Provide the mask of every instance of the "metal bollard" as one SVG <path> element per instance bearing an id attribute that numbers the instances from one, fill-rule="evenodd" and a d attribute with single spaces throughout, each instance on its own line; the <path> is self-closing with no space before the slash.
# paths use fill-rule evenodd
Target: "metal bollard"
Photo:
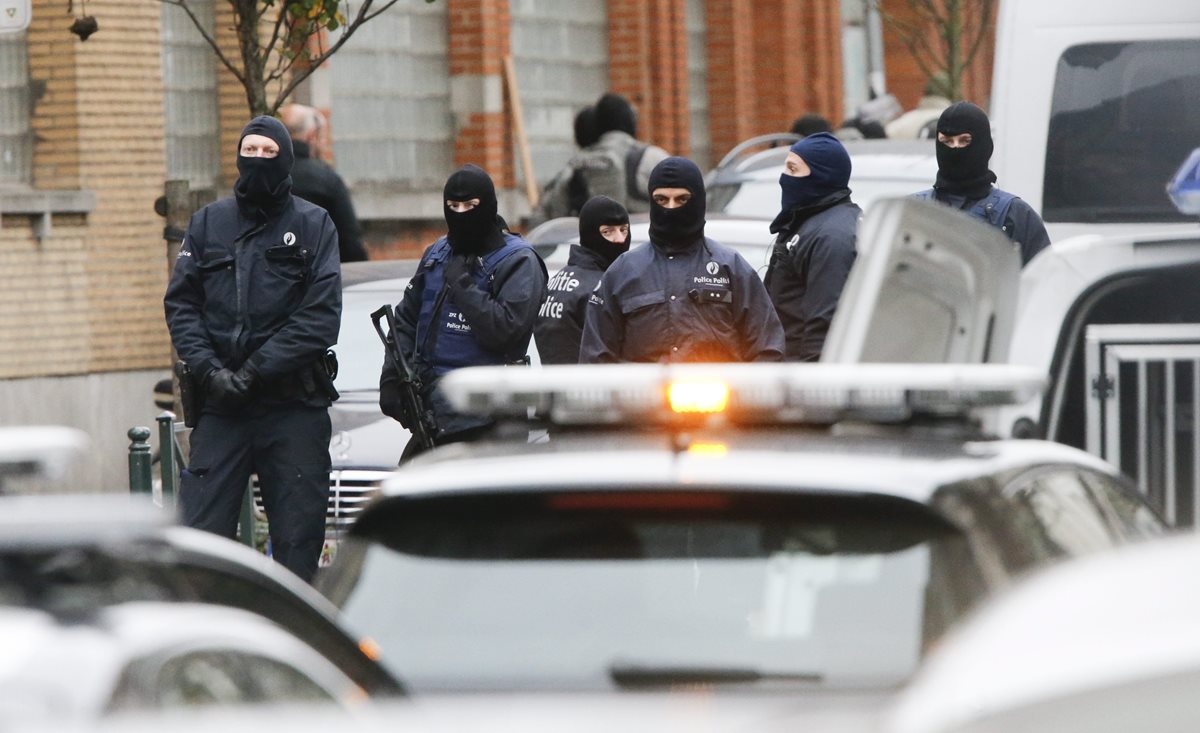
<path id="1" fill-rule="evenodd" d="M 151 429 L 144 427 L 138 426 L 128 430 L 127 435 L 131 441 L 128 458 L 129 468 L 129 482 L 131 494 L 143 494 L 148 496 L 152 494 L 152 482 L 151 447 L 148 441 L 151 435 Z"/>
<path id="2" fill-rule="evenodd" d="M 158 426 L 161 487 L 161 496 L 162 506 L 167 509 L 173 509 L 177 482 L 179 474 L 175 458 L 176 454 L 174 431 L 174 425 L 175 415 L 169 411 L 165 411 L 158 415 L 156 419 Z"/>

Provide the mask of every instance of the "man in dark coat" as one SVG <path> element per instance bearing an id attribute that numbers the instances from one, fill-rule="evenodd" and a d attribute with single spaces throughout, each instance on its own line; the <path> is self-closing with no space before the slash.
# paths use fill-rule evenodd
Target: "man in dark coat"
<path id="1" fill-rule="evenodd" d="M 579 362 L 580 345 L 588 301 L 604 273 L 617 258 L 630 248 L 629 214 L 621 204 L 605 196 L 597 196 L 586 202 L 579 214 L 579 244 L 571 246 L 568 264 L 550 279 L 548 296 L 540 308 L 535 333 L 540 358 L 543 364 L 575 364 Z"/>
<path id="2" fill-rule="evenodd" d="M 670 157 L 657 164 L 649 176 L 650 216 L 650 242 L 628 251 L 609 268 L 589 302 L 580 351 L 580 363 L 684 361 L 780 361 L 784 345 L 783 330 L 764 287 L 754 268 L 739 253 L 704 236 L 706 200 L 703 176 L 696 164 L 686 158 Z"/>
<path id="3" fill-rule="evenodd" d="M 337 340 L 340 325 L 341 291 L 337 233 L 326 211 L 291 194 L 293 153 L 289 135 L 280 121 L 263 115 L 246 125 L 239 141 L 235 195 L 199 210 L 191 219 L 164 300 L 167 322 L 177 353 L 190 369 L 194 386 L 205 398 L 191 435 L 189 465 L 181 474 L 179 505 L 183 524 L 233 538 L 251 473 L 257 473 L 270 528 L 272 556 L 306 581 L 315 573 L 324 538 L 330 472 L 328 407 L 336 396 L 325 365 L 325 353 Z"/>
<path id="4" fill-rule="evenodd" d="M 963 101 L 953 104 L 944 110 L 938 119 L 935 147 L 939 171 L 933 188 L 913 194 L 918 198 L 937 201 L 961 210 L 1001 230 L 1020 248 L 1023 265 L 1028 263 L 1038 252 L 1050 245 L 1049 236 L 1039 215 L 1025 202 L 1013 194 L 994 186 L 997 177 L 988 167 L 993 150 L 990 122 L 984 111 L 972 103 Z"/>
<path id="5" fill-rule="evenodd" d="M 292 137 L 295 160 L 292 172 L 293 183 L 292 194 L 324 208 L 330 215 L 338 232 L 341 262 L 366 261 L 368 256 L 362 240 L 360 227 L 349 191 L 342 178 L 315 153 L 322 122 L 319 111 L 306 105 L 292 104 L 282 109 L 282 118 Z"/>
<path id="6" fill-rule="evenodd" d="M 491 426 L 490 420 L 456 413 L 437 388 L 439 378 L 460 367 L 520 363 L 525 359 L 540 304 L 545 298 L 547 278 L 545 265 L 529 243 L 507 230 L 498 214 L 498 203 L 494 185 L 487 173 L 475 165 L 466 165 L 448 178 L 444 190 L 443 204 L 448 233 L 427 248 L 395 311 L 398 333 L 394 335 L 403 354 L 420 372 L 427 390 L 423 396 L 435 414 L 438 428 L 434 440 L 439 445 L 471 439 Z M 403 412 L 399 378 L 390 357 L 386 355 L 380 382 L 380 406 L 383 412 L 408 427 L 409 416 Z M 423 447 L 414 439 L 404 448 L 401 463 L 420 452 Z"/>
<path id="7" fill-rule="evenodd" d="M 790 361 L 817 361 L 842 291 L 856 256 L 856 226 L 862 210 L 851 201 L 848 185 L 852 163 L 842 143 L 832 134 L 823 132 L 811 135 L 792 145 L 780 177 L 781 211 L 769 228 L 777 236 L 765 280 L 767 290 L 783 324 L 786 336 L 786 358 Z"/>

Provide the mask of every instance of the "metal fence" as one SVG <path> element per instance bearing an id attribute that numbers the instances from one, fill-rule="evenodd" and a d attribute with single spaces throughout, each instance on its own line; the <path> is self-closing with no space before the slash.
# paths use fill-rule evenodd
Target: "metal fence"
<path id="1" fill-rule="evenodd" d="M 1108 460 L 1136 481 L 1138 487 L 1173 526 L 1200 528 L 1200 324 L 1089 325 L 1086 332 L 1087 406 L 1087 450 Z"/>

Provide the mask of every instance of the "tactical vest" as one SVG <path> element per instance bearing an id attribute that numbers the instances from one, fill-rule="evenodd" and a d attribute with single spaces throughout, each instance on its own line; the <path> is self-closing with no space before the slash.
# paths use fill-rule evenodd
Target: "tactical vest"
<path id="1" fill-rule="evenodd" d="M 460 367 L 507 364 L 521 359 L 527 354 L 528 338 L 521 343 L 513 344 L 508 351 L 498 352 L 487 349 L 478 342 L 472 332 L 472 326 L 444 290 L 444 267 L 452 251 L 445 236 L 435 243 L 421 265 L 424 270 L 424 284 L 416 331 L 416 357 L 431 367 L 437 377 Z M 522 249 L 533 249 L 530 244 L 518 236 L 505 232 L 503 246 L 481 257 L 476 283 L 479 288 L 494 295 L 495 271 L 503 260 Z"/>
<path id="2" fill-rule="evenodd" d="M 1005 228 L 1008 212 L 1014 199 L 1018 198 L 1013 194 L 994 187 L 989 195 L 977 201 L 968 209 L 963 210 L 968 214 L 982 220 L 999 229 L 1011 238 L 1014 234 Z M 913 197 L 923 200 L 936 201 L 935 190 L 931 188 L 914 194 Z"/>

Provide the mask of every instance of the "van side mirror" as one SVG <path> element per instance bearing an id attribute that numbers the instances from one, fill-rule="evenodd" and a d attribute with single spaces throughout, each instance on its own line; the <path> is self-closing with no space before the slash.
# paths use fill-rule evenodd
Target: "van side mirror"
<path id="1" fill-rule="evenodd" d="M 1176 208 L 1182 213 L 1195 216 L 1200 216 L 1200 148 L 1196 148 L 1177 171 L 1167 186 L 1167 192 Z"/>

